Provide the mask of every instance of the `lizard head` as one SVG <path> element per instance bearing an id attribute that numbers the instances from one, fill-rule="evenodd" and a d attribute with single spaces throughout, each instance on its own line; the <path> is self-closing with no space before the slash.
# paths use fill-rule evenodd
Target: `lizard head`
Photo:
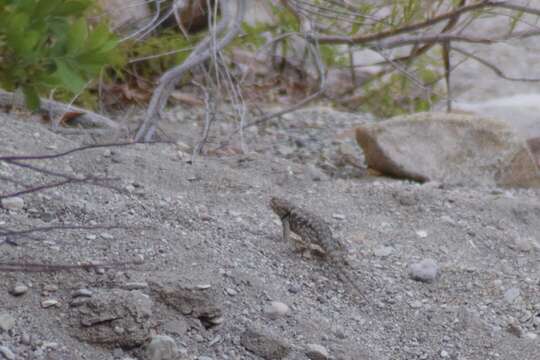
<path id="1" fill-rule="evenodd" d="M 270 206 L 273 211 L 281 218 L 287 215 L 290 211 L 291 204 L 287 201 L 287 200 L 275 197 L 272 197 L 270 201 Z"/>

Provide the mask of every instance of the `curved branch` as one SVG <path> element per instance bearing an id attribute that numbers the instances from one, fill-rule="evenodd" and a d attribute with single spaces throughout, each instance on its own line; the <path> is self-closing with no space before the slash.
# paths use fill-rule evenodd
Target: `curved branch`
<path id="1" fill-rule="evenodd" d="M 213 34 L 209 34 L 203 41 L 201 41 L 190 55 L 182 64 L 167 71 L 160 79 L 157 87 L 154 92 L 144 119 L 139 128 L 135 137 L 135 142 L 146 141 L 150 141 L 156 129 L 158 120 L 175 85 L 182 77 L 185 73 L 194 67 L 211 58 L 213 52 L 220 51 L 232 41 L 236 37 L 240 30 L 241 23 L 245 14 L 247 0 L 237 0 L 236 7 L 236 16 L 233 20 L 228 10 L 224 0 L 220 1 L 223 12 L 223 18 L 215 28 L 214 35 L 228 27 L 228 31 L 220 40 L 215 43 L 215 48 L 212 50 L 213 38 Z"/>

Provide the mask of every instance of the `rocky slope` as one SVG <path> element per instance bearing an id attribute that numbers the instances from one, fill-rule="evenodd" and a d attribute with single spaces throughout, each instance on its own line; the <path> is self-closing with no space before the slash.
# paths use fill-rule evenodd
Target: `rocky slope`
<path id="1" fill-rule="evenodd" d="M 272 123 L 257 139 L 256 151 L 246 155 L 212 156 L 189 163 L 189 156 L 170 144 L 140 145 L 90 150 L 33 164 L 64 172 L 118 178 L 115 189 L 85 185 L 71 185 L 25 196 L 0 210 L 0 230 L 65 225 L 94 226 L 88 229 L 38 232 L 0 244 L 1 262 L 71 263 L 139 261 L 144 263 L 121 269 L 108 268 L 51 273 L 4 272 L 0 277 L 0 356 L 9 359 L 252 359 L 271 358 L 300 359 L 535 359 L 540 352 L 540 206 L 539 191 L 489 188 L 446 187 L 436 183 L 422 184 L 364 176 L 366 172 L 351 165 L 341 172 L 331 156 L 355 142 L 342 132 L 365 120 L 349 114 L 331 115 L 337 120 L 330 126 L 324 121 L 325 113 L 312 112 L 305 118 L 299 113 L 298 121 L 312 121 L 321 125 L 295 129 L 291 123 Z M 366 300 L 360 300 L 329 264 L 294 253 L 291 244 L 282 243 L 279 221 L 267 206 L 271 195 L 280 195 L 326 218 L 336 236 L 350 245 L 356 284 L 362 288 Z M 28 120 L 1 115 L 0 154 L 37 154 L 59 152 L 88 142 L 89 138 L 57 135 Z M 0 193 L 5 194 L 17 188 L 7 178 L 30 184 L 47 180 L 33 172 L 0 163 Z M 188 121 L 176 125 L 180 132 L 193 128 Z M 126 229 L 102 229 L 99 225 L 122 225 Z M 326 136 L 307 136 L 314 131 Z M 312 157 L 297 156 L 304 151 Z"/>

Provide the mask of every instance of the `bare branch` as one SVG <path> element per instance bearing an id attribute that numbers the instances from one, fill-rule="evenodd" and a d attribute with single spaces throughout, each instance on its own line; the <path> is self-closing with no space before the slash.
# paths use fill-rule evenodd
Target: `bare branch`
<path id="1" fill-rule="evenodd" d="M 215 28 L 214 34 L 216 34 L 228 28 L 227 32 L 216 44 L 212 50 L 212 40 L 214 35 L 210 35 L 199 43 L 187 59 L 180 65 L 169 70 L 161 77 L 152 97 L 144 119 L 139 128 L 135 137 L 135 141 L 139 142 L 143 140 L 147 141 L 151 140 L 156 129 L 158 120 L 175 85 L 182 77 L 185 73 L 194 67 L 211 58 L 213 52 L 220 51 L 235 38 L 240 30 L 240 25 L 244 17 L 246 6 L 246 0 L 236 0 L 236 16 L 234 20 L 226 10 L 227 6 L 221 6 L 223 13 L 223 18 Z M 219 2 L 223 4 L 223 0 Z"/>
<path id="2" fill-rule="evenodd" d="M 478 62 L 492 70 L 495 74 L 502 78 L 506 80 L 512 81 L 527 82 L 540 82 L 540 78 L 533 78 L 513 77 L 507 76 L 502 70 L 492 63 L 470 52 L 463 49 L 452 46 L 451 50 L 458 52 L 464 55 L 468 58 L 470 58 Z"/>

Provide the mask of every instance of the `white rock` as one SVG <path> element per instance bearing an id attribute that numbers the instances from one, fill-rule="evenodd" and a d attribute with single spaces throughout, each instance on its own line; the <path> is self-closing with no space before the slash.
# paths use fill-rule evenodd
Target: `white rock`
<path id="1" fill-rule="evenodd" d="M 25 285 L 20 283 L 18 283 L 14 285 L 14 286 L 9 292 L 11 295 L 16 296 L 20 296 L 26 293 L 27 292 L 29 288 Z"/>
<path id="2" fill-rule="evenodd" d="M 431 282 L 435 280 L 438 274 L 439 268 L 437 264 L 434 259 L 427 258 L 417 263 L 411 264 L 409 270 L 410 277 L 414 280 L 425 282 Z"/>
<path id="3" fill-rule="evenodd" d="M 14 360 L 16 359 L 15 355 L 8 347 L 4 346 L 0 346 L 0 353 L 3 357 L 4 358 L 8 360 Z"/>
<path id="4" fill-rule="evenodd" d="M 59 301 L 54 299 L 49 299 L 42 301 L 42 303 L 41 304 L 43 308 L 47 308 L 60 305 L 59 304 Z"/>
<path id="5" fill-rule="evenodd" d="M 146 348 L 145 355 L 145 360 L 172 360 L 176 359 L 178 352 L 177 346 L 175 342 L 171 337 L 164 335 L 157 335 L 152 337 L 151 341 Z"/>
<path id="6" fill-rule="evenodd" d="M 392 247 L 386 246 L 382 246 L 374 249 L 373 254 L 377 257 L 385 257 L 391 255 L 394 249 Z"/>
<path id="7" fill-rule="evenodd" d="M 23 208 L 24 206 L 24 201 L 22 198 L 18 197 L 12 197 L 10 198 L 6 198 L 1 200 L 2 207 L 9 210 L 19 210 Z"/>
<path id="8" fill-rule="evenodd" d="M 272 319 L 276 319 L 284 316 L 288 314 L 290 310 L 289 306 L 284 303 L 276 301 L 272 301 L 266 308 L 265 306 L 264 312 L 268 317 Z"/>
<path id="9" fill-rule="evenodd" d="M 421 238 L 426 238 L 428 235 L 427 231 L 423 230 L 420 230 L 416 231 L 417 236 Z"/>
<path id="10" fill-rule="evenodd" d="M 507 289 L 504 294 L 504 298 L 506 302 L 511 303 L 513 303 L 520 295 L 520 289 L 515 287 L 514 287 Z"/>
<path id="11" fill-rule="evenodd" d="M 326 360 L 330 358 L 329 352 L 328 351 L 324 346 L 317 344 L 307 344 L 305 353 L 308 358 L 312 360 Z"/>
<path id="12" fill-rule="evenodd" d="M 0 330 L 3 331 L 7 331 L 11 329 L 15 326 L 16 322 L 15 318 L 14 318 L 8 313 L 1 313 L 0 316 Z"/>

